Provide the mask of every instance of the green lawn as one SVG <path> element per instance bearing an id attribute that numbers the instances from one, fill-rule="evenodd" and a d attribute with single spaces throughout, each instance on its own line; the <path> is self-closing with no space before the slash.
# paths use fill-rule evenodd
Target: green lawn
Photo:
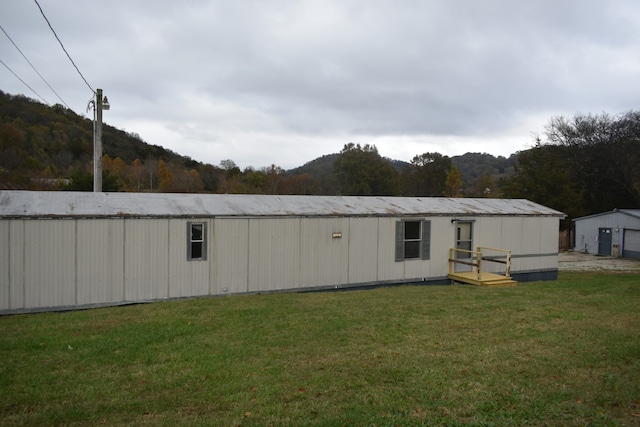
<path id="1" fill-rule="evenodd" d="M 400 286 L 365 291 L 237 296 L 176 301 L 60 313 L 0 316 L 0 425 L 101 425 L 352 426 L 460 425 L 505 426 L 638 425 L 640 421 L 640 276 L 628 274 L 562 273 L 559 281 L 522 284 L 515 288 L 487 289 L 468 286 Z"/>

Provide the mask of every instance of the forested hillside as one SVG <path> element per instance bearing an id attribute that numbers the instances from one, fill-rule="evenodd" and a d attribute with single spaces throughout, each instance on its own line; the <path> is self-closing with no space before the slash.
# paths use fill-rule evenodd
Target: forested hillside
<path id="1" fill-rule="evenodd" d="M 517 155 L 513 154 L 508 158 L 501 156 L 496 157 L 486 153 L 467 153 L 461 156 L 456 156 L 452 157 L 452 162 L 460 171 L 462 175 L 463 185 L 465 189 L 465 195 L 469 197 L 484 197 L 491 194 L 502 194 L 500 184 L 514 173 L 517 160 Z"/>
<path id="2" fill-rule="evenodd" d="M 0 92 L 0 187 L 19 189 L 52 189 L 91 190 L 93 165 L 93 122 L 59 105 L 49 107 L 23 96 L 13 96 Z M 215 191 L 218 184 L 216 171 L 209 165 L 205 165 L 161 147 L 145 143 L 136 135 L 122 131 L 105 124 L 103 128 L 103 144 L 104 190 L 109 191 Z"/>
<path id="3" fill-rule="evenodd" d="M 347 144 L 341 153 L 328 154 L 287 172 L 275 164 L 257 170 L 250 167 L 241 171 L 231 159 L 221 159 L 219 165 L 206 164 L 141 140 L 137 134 L 126 132 L 105 124 L 103 128 L 103 190 L 109 191 L 253 193 L 276 194 L 350 194 L 460 196 L 496 196 L 500 194 L 498 179 L 513 169 L 506 159 L 484 154 L 468 154 L 454 159 L 435 153 L 418 154 L 410 163 L 381 157 L 375 146 Z M 15 96 L 0 92 L 0 189 L 60 190 L 91 191 L 93 180 L 93 124 L 90 119 L 76 114 L 60 105 L 50 107 L 21 95 Z"/>
<path id="4" fill-rule="evenodd" d="M 108 191 L 251 193 L 259 194 L 373 195 L 525 198 L 567 213 L 570 218 L 620 208 L 640 208 L 640 112 L 631 111 L 617 116 L 603 114 L 599 116 L 583 115 L 551 118 L 544 137 L 537 139 L 533 147 L 506 158 L 483 153 L 469 153 L 451 158 L 436 152 L 417 153 L 408 163 L 382 157 L 374 145 L 347 143 L 339 153 L 327 154 L 289 172 L 274 164 L 257 170 L 250 167 L 242 170 L 230 159 L 222 159 L 217 166 L 203 163 L 141 140 L 139 136 L 105 125 L 103 129 L 103 190 Z M 66 190 L 92 191 L 93 122 L 59 105 L 50 107 L 20 95 L 14 96 L 0 92 L 0 189 Z"/>

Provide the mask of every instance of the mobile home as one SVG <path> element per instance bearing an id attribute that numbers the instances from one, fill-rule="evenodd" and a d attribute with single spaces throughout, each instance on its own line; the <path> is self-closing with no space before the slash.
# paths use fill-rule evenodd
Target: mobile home
<path id="1" fill-rule="evenodd" d="M 467 249 L 483 246 L 508 250 L 511 254 L 511 277 L 520 281 L 557 279 L 558 227 L 562 213 L 527 200 L 428 198 L 181 194 L 0 191 L 0 313 L 111 305 L 173 298 L 296 290 L 327 289 L 401 283 L 449 283 L 450 248 Z"/>

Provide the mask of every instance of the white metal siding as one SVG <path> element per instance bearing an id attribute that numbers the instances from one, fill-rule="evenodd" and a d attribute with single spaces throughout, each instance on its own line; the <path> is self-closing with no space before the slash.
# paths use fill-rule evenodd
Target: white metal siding
<path id="1" fill-rule="evenodd" d="M 212 294 L 255 292 L 308 287 L 445 278 L 448 270 L 448 250 L 455 245 L 455 225 L 449 216 L 416 216 L 416 220 L 431 220 L 431 247 L 429 260 L 395 261 L 395 227 L 398 217 L 323 217 L 217 218 L 201 220 L 207 224 L 207 259 L 203 261 L 187 261 L 187 219 L 150 218 L 78 219 L 9 219 L 0 221 L 0 310 L 9 310 L 151 300 Z M 476 217 L 473 225 L 475 246 L 489 246 L 511 250 L 514 255 L 512 272 L 557 269 L 557 257 L 548 255 L 557 253 L 558 217 Z M 342 234 L 341 238 L 333 238 L 333 232 Z"/>
<path id="2" fill-rule="evenodd" d="M 75 287 L 76 248 L 75 243 L 75 220 L 30 220 L 25 222 L 25 233 L 24 237 L 25 251 L 24 267 L 25 277 L 25 307 L 44 307 L 71 306 L 76 304 Z"/>
<path id="3" fill-rule="evenodd" d="M 536 217 L 526 219 L 526 221 L 523 219 L 521 223 L 522 243 L 517 254 L 520 255 L 532 255 L 541 253 L 541 218 Z M 540 257 L 534 256 L 527 256 L 523 257 L 517 258 L 516 270 L 531 271 L 539 268 Z M 554 242 L 557 251 L 558 241 L 557 236 Z"/>
<path id="4" fill-rule="evenodd" d="M 498 248 L 506 249 L 512 251 L 512 255 L 520 255 L 523 251 L 522 249 L 523 241 L 526 237 L 525 228 L 528 218 L 527 219 L 520 217 L 509 217 L 500 219 L 500 239 L 498 243 Z M 536 232 L 532 230 L 531 232 Z"/>
<path id="5" fill-rule="evenodd" d="M 541 271 L 557 269 L 558 237 L 559 222 L 558 218 L 535 217 L 531 218 L 515 218 L 505 222 L 502 228 L 506 243 L 503 247 L 512 251 L 512 272 L 518 272 Z"/>
<path id="6" fill-rule="evenodd" d="M 209 253 L 213 258 L 211 275 L 214 279 L 211 290 L 212 294 L 239 293 L 248 292 L 248 264 L 249 242 L 249 219 L 242 219 L 223 218 L 214 220 L 213 244 Z"/>
<path id="7" fill-rule="evenodd" d="M 169 262 L 168 255 L 169 251 L 168 230 L 168 219 L 126 219 L 125 224 L 125 301 L 139 301 L 168 298 L 168 268 Z"/>
<path id="8" fill-rule="evenodd" d="M 24 231 L 24 220 L 10 220 L 9 225 L 10 242 L 8 264 L 10 269 L 9 276 L 9 305 L 11 309 L 25 308 L 24 267 L 24 256 L 25 252 Z"/>
<path id="9" fill-rule="evenodd" d="M 474 220 L 472 228 L 474 233 L 472 250 L 476 250 L 477 246 L 481 246 L 501 248 L 501 223 L 492 223 L 491 218 L 479 218 Z"/>
<path id="10" fill-rule="evenodd" d="M 512 244 L 514 245 L 513 254 L 517 256 L 536 253 L 540 245 L 539 242 L 539 227 L 538 218 L 527 218 L 519 217 L 516 222 L 512 224 L 515 227 L 507 232 L 515 238 Z"/>
<path id="11" fill-rule="evenodd" d="M 524 271 L 528 270 L 526 258 L 522 257 L 527 253 L 524 245 L 528 235 L 526 226 L 529 218 L 518 217 L 502 218 L 500 224 L 500 239 L 497 248 L 511 250 L 512 259 L 511 272 Z M 534 233 L 538 230 L 532 228 L 528 233 Z"/>
<path id="12" fill-rule="evenodd" d="M 495 221 L 494 218 L 488 217 L 482 217 L 477 219 L 473 224 L 474 234 L 474 247 L 471 249 L 475 250 L 479 246 L 493 248 L 510 250 L 504 244 L 502 240 L 502 221 Z M 495 272 L 501 272 L 505 270 L 505 265 L 498 263 L 485 261 L 481 266 L 482 271 Z M 489 256 L 500 256 L 504 254 L 495 251 L 485 250 L 482 255 Z"/>
<path id="13" fill-rule="evenodd" d="M 526 220 L 522 217 L 513 217 L 511 218 L 503 218 L 492 226 L 485 227 L 485 234 L 488 240 L 486 243 L 481 241 L 477 245 L 492 247 L 511 251 L 512 259 L 512 263 L 511 268 L 512 272 L 530 270 L 529 254 L 538 254 L 539 242 L 529 240 L 530 235 L 538 232 L 538 227 L 527 228 L 528 221 L 532 219 L 531 225 L 535 222 L 535 218 L 527 218 Z M 505 270 L 506 266 L 501 264 L 488 262 L 483 265 L 483 270 L 486 266 L 488 271 L 496 272 Z M 494 231 L 499 238 L 495 240 L 489 236 Z M 488 220 L 494 221 L 494 218 L 486 218 L 485 221 Z"/>
<path id="14" fill-rule="evenodd" d="M 77 224 L 77 237 L 76 241 L 77 253 L 77 281 L 78 287 L 77 292 L 78 304 L 90 304 L 114 302 L 120 302 L 124 300 L 124 219 L 78 219 Z"/>
<path id="15" fill-rule="evenodd" d="M 169 231 L 169 238 L 168 242 L 169 260 L 168 276 L 169 284 L 169 297 L 173 298 L 180 297 L 208 295 L 209 291 L 209 278 L 211 258 L 211 242 L 212 228 L 210 222 L 206 220 L 196 220 L 172 219 L 168 221 Z M 203 222 L 207 224 L 206 229 L 207 235 L 205 236 L 206 252 L 206 260 L 187 260 L 188 243 L 187 238 L 187 224 L 190 222 Z"/>
<path id="16" fill-rule="evenodd" d="M 575 243 L 574 250 L 583 252 L 586 248 L 587 253 L 598 254 L 598 234 L 600 228 L 608 228 L 612 229 L 612 245 L 618 245 L 621 251 L 624 250 L 622 239 L 623 229 L 640 229 L 640 218 L 635 217 L 615 210 L 614 212 L 577 219 L 574 223 Z"/>
<path id="17" fill-rule="evenodd" d="M 539 220 L 539 228 L 538 233 L 540 236 L 540 254 L 557 253 L 559 249 L 558 243 L 559 227 L 559 220 L 556 218 L 547 218 L 541 217 Z"/>
<path id="18" fill-rule="evenodd" d="M 575 227 L 574 231 L 575 235 L 575 243 L 574 250 L 579 251 L 584 251 L 588 253 L 597 253 L 598 249 L 597 241 L 598 237 L 598 224 L 592 219 L 585 219 L 581 220 L 575 221 Z"/>
<path id="19" fill-rule="evenodd" d="M 10 235 L 9 231 L 10 227 L 10 221 L 2 221 L 0 224 L 0 310 L 7 310 L 11 308 L 10 301 L 10 251 Z"/>
<path id="20" fill-rule="evenodd" d="M 378 240 L 377 263 L 377 279 L 381 281 L 404 280 L 406 276 L 405 269 L 407 262 L 403 261 L 395 261 L 395 237 L 397 218 L 380 218 L 378 222 L 378 230 L 379 236 Z M 421 264 L 425 262 L 419 259 L 410 261 L 414 265 L 417 263 Z M 417 220 L 423 219 L 419 217 Z"/>
<path id="21" fill-rule="evenodd" d="M 448 273 L 448 267 L 449 249 L 455 247 L 456 227 L 451 221 L 451 217 L 435 217 L 431 219 L 431 239 L 432 239 L 428 275 L 422 277 L 435 277 L 439 278 L 446 277 Z"/>
<path id="22" fill-rule="evenodd" d="M 300 277 L 300 218 L 267 218 L 265 219 L 252 219 L 249 223 L 249 271 L 248 275 L 249 291 L 264 291 L 295 288 L 299 287 Z"/>
<path id="23" fill-rule="evenodd" d="M 347 283 L 348 277 L 348 263 L 349 221 L 345 218 L 305 218 L 301 220 L 300 267 L 300 287 L 310 287 L 334 285 Z M 333 237 L 333 233 L 340 233 L 340 237 Z"/>
<path id="24" fill-rule="evenodd" d="M 474 239 L 475 246 L 480 246 L 510 250 L 512 254 L 512 262 L 511 271 L 516 272 L 520 271 L 524 272 L 538 270 L 547 270 L 557 268 L 558 236 L 559 219 L 554 217 L 481 217 L 474 224 L 476 232 Z M 498 272 L 504 272 L 505 265 L 497 263 L 485 262 L 482 267 L 483 271 Z M 501 255 L 496 252 L 486 251 L 486 255 Z"/>
<path id="25" fill-rule="evenodd" d="M 372 218 L 356 217 L 349 219 L 349 269 L 348 282 L 353 284 L 375 282 L 377 278 L 378 246 L 378 218 Z"/>

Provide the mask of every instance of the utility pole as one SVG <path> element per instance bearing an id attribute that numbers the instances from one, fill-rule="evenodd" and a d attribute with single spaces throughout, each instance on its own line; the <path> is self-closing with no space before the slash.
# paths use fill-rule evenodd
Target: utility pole
<path id="1" fill-rule="evenodd" d="M 94 192 L 102 192 L 102 111 L 111 109 L 106 97 L 103 98 L 102 93 L 102 89 L 97 89 L 96 94 L 95 112 L 94 133 L 94 182 L 93 184 Z"/>

